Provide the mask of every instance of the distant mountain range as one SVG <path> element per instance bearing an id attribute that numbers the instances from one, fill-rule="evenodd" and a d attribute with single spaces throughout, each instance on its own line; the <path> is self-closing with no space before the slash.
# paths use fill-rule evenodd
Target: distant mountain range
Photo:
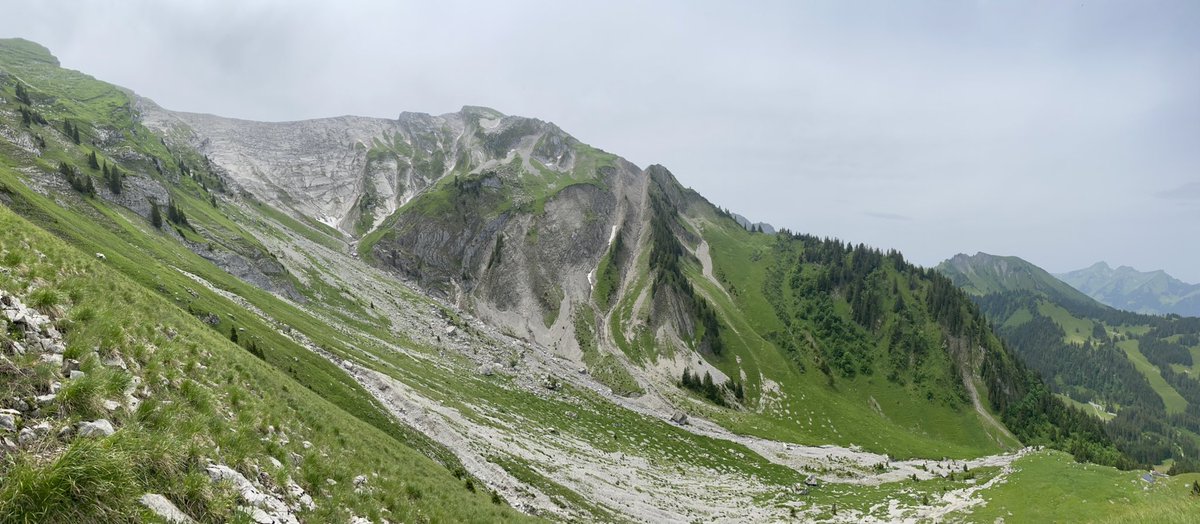
<path id="1" fill-rule="evenodd" d="M 1177 314 L 1185 316 L 1200 316 L 1200 284 L 1189 284 L 1175 278 L 1161 270 L 1142 272 L 1128 266 L 1121 266 L 1114 269 L 1104 262 L 1099 262 L 1087 268 L 1056 275 L 1059 279 L 1100 302 L 1115 308 L 1146 314 Z"/>

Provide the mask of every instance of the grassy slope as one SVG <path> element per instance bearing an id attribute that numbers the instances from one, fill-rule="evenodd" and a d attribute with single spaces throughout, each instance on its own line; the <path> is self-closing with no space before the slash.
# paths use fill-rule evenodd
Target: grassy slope
<path id="1" fill-rule="evenodd" d="M 68 297 L 73 321 L 67 331 L 68 354 L 96 347 L 134 357 L 154 395 L 131 415 L 114 417 L 122 430 L 102 443 L 100 452 L 130 460 L 125 466 L 141 472 L 133 477 L 102 469 L 64 468 L 71 464 L 88 464 L 97 457 L 85 441 L 77 441 L 71 453 L 54 465 L 24 454 L 5 464 L 0 490 L 0 515 L 34 517 L 37 510 L 57 510 L 37 503 L 52 503 L 60 499 L 23 499 L 17 495 L 42 495 L 50 486 L 32 480 L 60 470 L 60 482 L 85 483 L 101 480 L 113 483 L 103 500 L 89 502 L 107 505 L 116 512 L 107 517 L 137 515 L 141 511 L 133 500 L 147 489 L 165 493 L 197 515 L 221 520 L 232 515 L 228 493 L 212 492 L 202 480 L 205 458 L 246 469 L 272 456 L 287 464 L 291 452 L 304 457 L 301 465 L 290 473 L 318 500 L 319 509 L 307 517 L 315 520 L 346 519 L 349 513 L 406 520 L 451 520 L 486 521 L 519 519 L 519 514 L 490 502 L 485 494 L 468 492 L 448 470 L 383 431 L 356 418 L 235 345 L 171 303 L 3 208 L 0 212 L 0 243 L 9 270 L 0 285 L 17 293 L 34 279 Z M 354 493 L 350 480 L 358 474 L 375 474 L 370 481 L 380 488 L 365 495 Z M 264 439 L 269 424 L 290 434 L 290 444 Z M 65 422 L 89 413 L 62 407 Z M 300 444 L 305 439 L 315 445 L 310 451 Z M 325 484 L 326 477 L 339 481 L 334 487 Z"/>
<path id="2" fill-rule="evenodd" d="M 84 199 L 71 192 L 51 200 L 25 187 L 25 177 L 16 171 L 32 164 L 50 172 L 60 159 L 82 167 L 87 149 L 59 138 L 55 129 L 34 125 L 32 131 L 46 137 L 49 146 L 39 158 L 11 148 L 0 149 L 0 180 L 6 204 L 87 252 L 106 252 L 109 264 L 148 289 L 152 289 L 199 316 L 211 313 L 221 319 L 216 332 L 227 333 L 232 329 L 242 329 L 242 341 L 253 340 L 265 351 L 266 360 L 347 412 L 390 435 L 393 445 L 412 445 L 448 464 L 456 464 L 455 458 L 420 435 L 393 422 L 372 397 L 336 367 L 291 341 L 242 307 L 214 293 L 173 269 L 178 268 L 201 276 L 218 287 L 245 297 L 278 321 L 306 332 L 313 341 L 336 353 L 345 353 L 345 344 L 319 328 L 323 323 L 266 293 L 235 278 L 187 250 L 169 236 L 155 231 L 140 216 L 97 199 Z M 133 124 L 121 121 L 121 114 L 127 115 L 127 99 L 122 91 L 75 72 L 54 68 L 43 57 L 28 59 L 23 47 L 6 40 L 0 48 L 0 64 L 9 72 L 17 71 L 28 86 L 38 110 L 54 123 L 58 119 L 72 119 L 84 130 L 91 124 L 116 126 Z M 256 240 L 219 212 L 183 193 L 178 193 L 180 205 L 188 211 L 192 221 L 202 233 L 224 235 L 226 240 L 256 244 Z M 153 156 L 170 156 L 145 128 L 135 127 L 131 139 L 120 145 Z M 144 166 L 123 166 L 134 176 L 147 176 Z M 81 104 L 73 97 L 86 96 L 89 103 Z M 99 110 L 89 102 L 103 102 Z M 181 183 L 196 185 L 186 178 Z M 314 236 L 321 233 L 300 230 Z"/>
<path id="3" fill-rule="evenodd" d="M 1117 342 L 1117 346 L 1123 350 L 1137 369 L 1145 375 L 1154 391 L 1162 397 L 1168 413 L 1178 413 L 1184 411 L 1187 407 L 1188 403 L 1172 386 L 1165 381 L 1155 366 L 1149 362 L 1139 349 L 1137 340 L 1126 340 Z"/>
<path id="4" fill-rule="evenodd" d="M 1014 463 L 1015 471 L 1008 481 L 983 492 L 987 505 L 975 510 L 966 517 L 970 521 L 984 523 L 998 522 L 1001 517 L 1008 522 L 1193 522 L 1200 511 L 1200 498 L 1189 494 L 1192 482 L 1200 479 L 1200 474 L 1186 474 L 1159 480 L 1149 486 L 1138 478 L 1145 472 L 1131 471 L 1125 472 L 1106 467 L 1076 463 L 1068 455 L 1058 452 L 1046 451 L 1029 455 Z"/>

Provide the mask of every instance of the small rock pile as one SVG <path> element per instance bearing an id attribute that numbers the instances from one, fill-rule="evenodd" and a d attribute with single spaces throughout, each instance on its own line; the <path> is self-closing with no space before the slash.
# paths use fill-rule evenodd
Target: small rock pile
<path id="1" fill-rule="evenodd" d="M 56 320 L 63 317 L 64 311 L 59 307 L 50 308 L 50 315 L 27 306 L 16 296 L 0 291 L 0 333 L 8 333 L 8 339 L 2 343 L 4 353 L 0 353 L 0 366 L 9 371 L 20 370 L 6 355 L 25 356 L 31 353 L 39 354 L 36 363 L 48 363 L 59 369 L 56 377 L 50 384 L 48 392 L 27 398 L 15 397 L 1 400 L 7 407 L 0 408 L 0 451 L 8 452 L 30 447 L 53 433 L 59 440 L 67 441 L 75 437 L 104 437 L 114 433 L 115 429 L 109 420 L 80 421 L 75 427 L 66 425 L 55 431 L 49 420 L 44 420 L 43 409 L 52 404 L 63 385 L 60 379 L 75 380 L 86 376 L 75 359 L 63 359 L 66 346 L 62 334 L 56 326 Z M 107 401 L 104 406 L 112 412 L 121 406 L 114 401 Z M 10 436 L 15 433 L 15 440 Z"/>

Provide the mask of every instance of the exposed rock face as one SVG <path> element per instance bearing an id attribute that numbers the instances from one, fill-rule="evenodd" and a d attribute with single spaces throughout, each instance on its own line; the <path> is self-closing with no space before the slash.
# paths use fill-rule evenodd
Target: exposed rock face
<path id="1" fill-rule="evenodd" d="M 146 126 L 202 152 L 215 170 L 252 197 L 310 224 L 321 222 L 354 239 L 347 247 L 367 256 L 370 261 L 473 313 L 488 323 L 527 340 L 553 347 L 570 358 L 580 358 L 584 350 L 575 333 L 577 319 L 594 315 L 595 334 L 607 333 L 604 306 L 592 302 L 599 264 L 615 245 L 625 247 L 613 255 L 625 261 L 615 275 L 607 275 L 608 293 L 634 295 L 647 318 L 661 319 L 647 327 L 682 348 L 695 349 L 689 340 L 696 331 L 692 305 L 668 294 L 642 299 L 648 284 L 637 279 L 649 245 L 652 190 L 675 214 L 703 199 L 679 186 L 667 169 L 655 165 L 644 170 L 616 156 L 584 145 L 552 124 L 472 106 L 441 116 L 405 112 L 396 119 L 342 117 L 294 122 L 263 123 L 165 110 L 142 98 L 136 105 Z M 273 264 L 255 266 L 217 258 L 215 262 L 242 278 L 270 290 L 257 276 L 273 274 Z M 671 216 L 671 231 L 692 243 L 698 242 L 677 217 Z M 615 346 L 602 335 L 596 343 L 616 352 Z"/>
<path id="2" fill-rule="evenodd" d="M 369 230 L 430 184 L 459 167 L 461 152 L 467 151 L 470 137 L 464 132 L 469 125 L 478 126 L 481 119 L 500 117 L 492 110 L 464 108 L 462 112 L 439 116 L 405 112 L 396 120 L 349 116 L 304 121 L 271 123 L 247 121 L 200 114 L 165 111 L 147 99 L 138 100 L 145 126 L 185 140 L 198 149 L 248 192 L 264 202 L 353 234 L 364 211 L 371 216 L 362 222 Z"/>
<path id="3" fill-rule="evenodd" d="M 168 499 L 162 495 L 151 493 L 145 493 L 139 500 L 140 503 L 150 509 L 154 514 L 170 524 L 189 524 L 195 522 L 190 516 L 180 510 Z"/>
<path id="4" fill-rule="evenodd" d="M 212 464 L 206 468 L 212 480 L 217 482 L 226 481 L 232 484 L 239 493 L 241 498 L 247 505 L 238 508 L 247 514 L 256 522 L 263 524 L 298 524 L 298 520 L 288 505 L 278 497 L 261 489 L 239 472 L 223 464 Z M 304 490 L 299 490 L 302 495 Z M 310 498 L 307 504 L 311 504 Z"/>

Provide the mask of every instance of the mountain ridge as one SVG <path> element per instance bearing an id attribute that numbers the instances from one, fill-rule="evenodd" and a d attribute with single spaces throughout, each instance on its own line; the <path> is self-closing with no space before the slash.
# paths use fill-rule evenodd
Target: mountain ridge
<path id="1" fill-rule="evenodd" d="M 1173 277 L 1162 270 L 1142 272 L 1125 265 L 1114 268 L 1102 261 L 1086 268 L 1054 275 L 1082 292 L 1099 301 L 1115 308 L 1146 314 L 1175 314 L 1195 317 L 1200 315 L 1200 284 L 1189 284 Z"/>

